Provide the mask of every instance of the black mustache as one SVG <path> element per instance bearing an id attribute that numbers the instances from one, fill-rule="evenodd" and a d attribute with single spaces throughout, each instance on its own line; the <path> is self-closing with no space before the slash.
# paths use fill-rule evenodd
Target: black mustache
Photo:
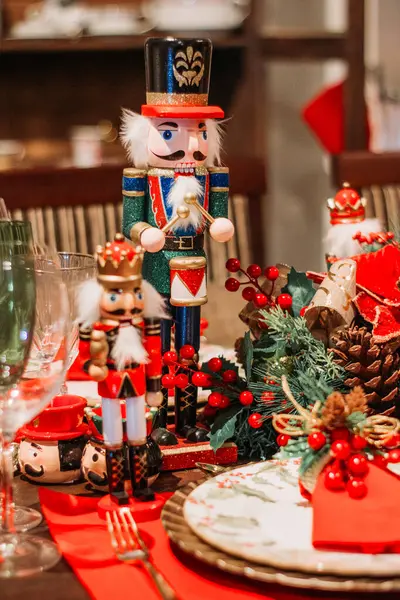
<path id="1" fill-rule="evenodd" d="M 165 160 L 169 161 L 173 161 L 181 159 L 183 159 L 185 155 L 185 153 L 183 150 L 179 150 L 171 154 L 163 156 L 164 155 L 159 155 L 153 152 L 152 153 L 159 158 Z"/>
<path id="2" fill-rule="evenodd" d="M 126 314 L 126 311 L 123 309 L 117 309 L 114 311 L 110 311 L 109 315 L 110 314 L 115 315 L 121 315 L 121 316 Z M 143 312 L 141 310 L 137 308 L 133 308 L 129 313 L 133 315 L 140 314 Z"/>
<path id="3" fill-rule="evenodd" d="M 202 161 L 206 159 L 206 155 L 199 151 L 195 151 L 193 154 L 194 159 L 197 161 Z"/>
<path id="4" fill-rule="evenodd" d="M 24 467 L 26 474 L 32 477 L 41 477 L 44 473 L 44 468 L 41 464 L 40 469 L 41 470 L 36 470 L 34 467 L 29 464 L 25 464 Z"/>
<path id="5" fill-rule="evenodd" d="M 88 474 L 87 472 L 87 477 L 89 481 L 95 485 L 102 486 L 103 486 L 107 485 L 108 481 L 107 480 L 107 476 L 105 475 L 102 476 L 94 472 L 89 470 Z"/>

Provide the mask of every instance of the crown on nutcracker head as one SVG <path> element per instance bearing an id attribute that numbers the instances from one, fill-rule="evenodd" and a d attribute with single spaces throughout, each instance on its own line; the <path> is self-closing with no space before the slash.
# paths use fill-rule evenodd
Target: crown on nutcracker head
<path id="1" fill-rule="evenodd" d="M 329 198 L 327 201 L 327 205 L 330 210 L 330 222 L 332 225 L 356 223 L 363 221 L 365 218 L 365 213 L 366 199 L 360 196 L 360 195 L 356 190 L 352 189 L 348 183 L 344 183 L 342 189 L 337 192 L 334 198 Z"/>
<path id="2" fill-rule="evenodd" d="M 142 115 L 152 117 L 203 118 L 221 118 L 225 115 L 221 108 L 214 106 L 208 106 L 208 100 L 212 52 L 212 44 L 210 39 L 178 39 L 170 37 L 166 38 L 150 38 L 145 41 L 146 97 L 146 104 L 142 106 Z"/>
<path id="3" fill-rule="evenodd" d="M 112 288 L 122 284 L 134 282 L 139 282 L 142 278 L 142 268 L 144 253 L 143 249 L 139 246 L 133 247 L 129 242 L 125 241 L 124 237 L 121 233 L 117 233 L 114 238 L 114 242 L 107 242 L 105 246 L 98 246 L 96 250 L 96 256 L 98 268 L 98 280 L 102 285 Z"/>

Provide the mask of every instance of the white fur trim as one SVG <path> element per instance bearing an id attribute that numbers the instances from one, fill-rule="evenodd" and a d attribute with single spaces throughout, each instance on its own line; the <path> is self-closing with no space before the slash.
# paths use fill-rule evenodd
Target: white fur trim
<path id="1" fill-rule="evenodd" d="M 120 132 L 120 138 L 125 149 L 127 150 L 128 158 L 136 168 L 147 168 L 148 164 L 148 154 L 147 143 L 150 127 L 150 123 L 147 118 L 131 111 L 127 109 L 123 109 L 122 114 L 122 124 Z"/>
<path id="2" fill-rule="evenodd" d="M 360 243 L 356 240 L 352 239 L 357 232 L 364 234 L 382 232 L 382 226 L 378 219 L 366 219 L 360 223 L 344 224 L 340 224 L 331 226 L 325 239 L 326 252 L 330 255 L 340 258 L 344 258 L 362 254 L 364 251 Z"/>
<path id="3" fill-rule="evenodd" d="M 130 324 L 122 324 L 119 328 L 115 343 L 112 350 L 111 356 L 116 362 L 117 370 L 123 370 L 127 363 L 135 362 L 141 364 L 145 364 L 147 361 L 147 353 L 143 345 L 141 332 L 137 328 Z"/>
<path id="4" fill-rule="evenodd" d="M 144 294 L 145 306 L 143 314 L 144 318 L 151 318 L 170 319 L 171 317 L 168 313 L 166 306 L 166 301 L 148 281 L 144 280 L 142 282 L 142 287 Z"/>
<path id="5" fill-rule="evenodd" d="M 100 301 L 103 289 L 96 279 L 91 279 L 86 281 L 85 281 L 78 287 L 77 292 L 78 315 L 76 321 L 84 327 L 89 327 L 94 323 L 100 319 Z"/>
<path id="6" fill-rule="evenodd" d="M 168 195 L 167 201 L 168 205 L 172 206 L 173 210 L 172 214 L 175 216 L 177 212 L 178 207 L 183 205 L 189 207 L 190 213 L 186 219 L 181 219 L 171 228 L 173 231 L 180 228 L 186 229 L 191 226 L 198 228 L 202 220 L 202 215 L 196 206 L 192 205 L 186 205 L 184 201 L 184 196 L 189 193 L 195 195 L 199 202 L 203 194 L 203 191 L 200 183 L 194 176 L 178 176 L 175 180 Z"/>
<path id="7" fill-rule="evenodd" d="M 206 166 L 210 167 L 221 164 L 220 156 L 222 137 L 222 128 L 218 122 L 212 119 L 208 119 L 204 122 L 206 122 L 208 141 L 208 154 L 206 162 Z"/>

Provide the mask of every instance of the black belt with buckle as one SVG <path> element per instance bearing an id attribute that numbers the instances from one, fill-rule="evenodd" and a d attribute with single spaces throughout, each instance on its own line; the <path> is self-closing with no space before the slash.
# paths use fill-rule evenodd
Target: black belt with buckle
<path id="1" fill-rule="evenodd" d="M 204 248 L 204 234 L 194 236 L 166 236 L 165 240 L 165 244 L 163 250 L 172 251 L 176 251 L 183 250 L 181 251 L 192 250 L 200 250 Z"/>

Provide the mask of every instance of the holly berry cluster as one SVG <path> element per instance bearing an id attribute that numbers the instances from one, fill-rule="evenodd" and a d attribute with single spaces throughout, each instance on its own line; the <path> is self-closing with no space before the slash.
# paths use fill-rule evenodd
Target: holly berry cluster
<path id="1" fill-rule="evenodd" d="M 360 231 L 353 235 L 353 239 L 359 242 L 361 245 L 366 244 L 366 245 L 379 244 L 383 246 L 389 243 L 392 243 L 395 237 L 393 232 L 389 232 L 369 233 L 365 234 Z"/>
<path id="2" fill-rule="evenodd" d="M 367 440 L 361 435 L 352 433 L 344 426 L 326 434 L 322 431 L 315 431 L 310 433 L 307 438 L 307 444 L 312 451 L 317 452 L 323 449 L 326 444 L 330 444 L 329 452 L 331 460 L 324 471 L 324 485 L 331 491 L 339 491 L 346 490 L 351 498 L 360 499 L 366 496 L 368 490 L 365 480 L 369 470 L 369 463 L 372 462 L 385 469 L 388 463 L 400 463 L 400 450 L 392 449 L 385 453 L 378 453 L 368 446 Z M 280 434 L 277 438 L 278 445 L 282 447 L 287 446 L 291 439 L 287 434 Z M 400 436 L 396 435 L 387 443 L 392 446 L 398 445 Z"/>
<path id="3" fill-rule="evenodd" d="M 230 258 L 226 264 L 226 269 L 231 273 L 239 273 L 245 277 L 246 281 L 240 281 L 234 277 L 228 278 L 225 283 L 225 288 L 232 293 L 238 291 L 241 286 L 245 286 L 242 292 L 243 299 L 249 302 L 253 302 L 256 307 L 260 309 L 268 307 L 280 306 L 284 310 L 290 310 L 292 306 L 292 298 L 290 294 L 286 293 L 282 293 L 273 299 L 274 285 L 280 274 L 279 269 L 275 266 L 265 267 L 264 272 L 258 264 L 252 264 L 248 266 L 246 270 L 242 269 L 239 259 L 235 258 Z M 260 285 L 259 279 L 262 275 L 272 283 L 271 291 L 268 295 Z"/>

